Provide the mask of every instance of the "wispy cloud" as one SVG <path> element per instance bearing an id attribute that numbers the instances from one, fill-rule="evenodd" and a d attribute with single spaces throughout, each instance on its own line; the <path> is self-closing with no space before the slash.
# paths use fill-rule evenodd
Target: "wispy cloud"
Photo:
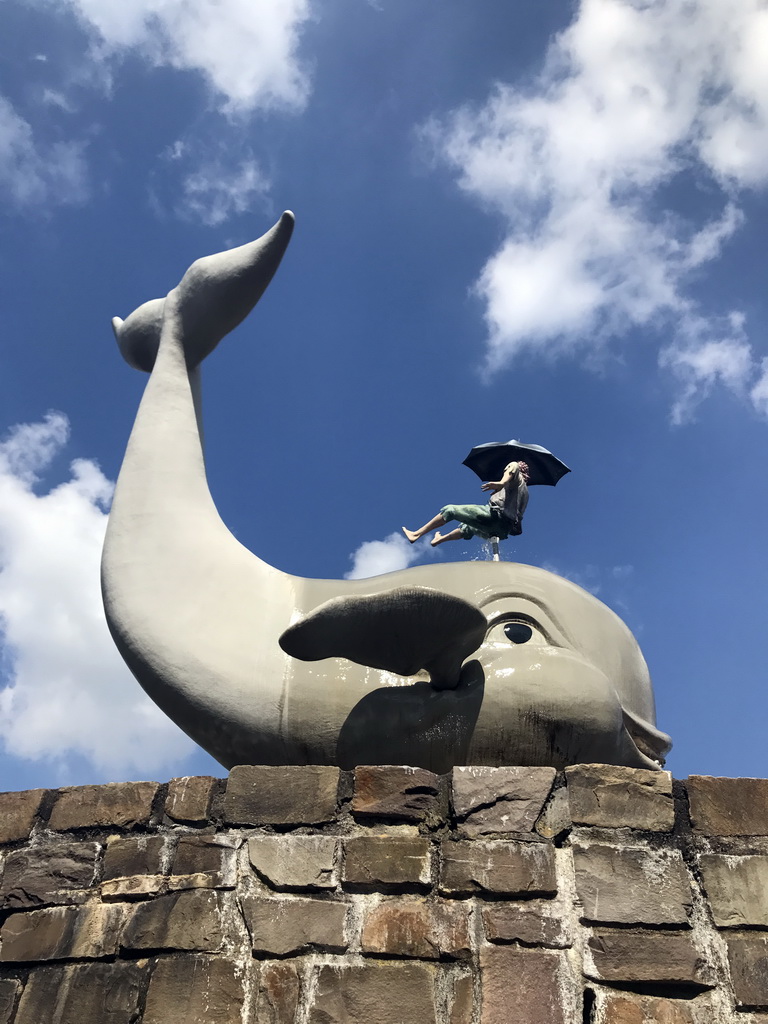
<path id="1" fill-rule="evenodd" d="M 672 415 L 680 422 L 716 379 L 733 386 L 734 375 L 741 374 L 741 393 L 749 395 L 748 381 L 758 373 L 755 357 L 746 339 L 737 353 L 731 336 L 719 333 L 731 313 L 707 320 L 688 293 L 692 272 L 717 258 L 743 219 L 734 201 L 742 189 L 765 185 L 768 175 L 768 13 L 761 0 L 583 0 L 571 25 L 552 42 L 540 78 L 528 89 L 499 83 L 483 106 L 462 108 L 424 129 L 439 157 L 455 171 L 460 187 L 504 220 L 505 238 L 481 271 L 474 289 L 484 304 L 488 335 L 487 367 L 497 369 L 522 350 L 550 356 L 598 354 L 610 339 L 629 335 L 632 329 L 674 325 L 678 332 L 662 364 L 684 375 L 683 394 Z M 680 216 L 666 203 L 664 190 L 675 180 L 690 188 L 697 177 L 720 191 L 720 209 L 711 219 L 696 223 Z M 761 391 L 752 399 L 762 409 Z"/>
<path id="2" fill-rule="evenodd" d="M 241 148 L 238 142 L 229 147 L 221 139 L 212 151 L 200 144 L 178 140 L 166 153 L 166 163 L 173 166 L 173 181 L 169 191 L 174 196 L 171 201 L 175 214 L 185 220 L 199 221 L 209 226 L 218 226 L 230 218 L 266 204 L 271 185 L 270 180 L 250 151 L 240 154 L 230 151 Z M 180 186 L 177 179 L 180 173 L 182 177 Z"/>
<path id="3" fill-rule="evenodd" d="M 49 413 L 42 422 L 15 426 L 0 444 L 0 738 L 6 752 L 22 758 L 51 761 L 61 779 L 65 779 L 72 754 L 83 757 L 107 775 L 156 773 L 193 749 L 192 743 L 146 697 L 119 658 L 106 626 L 99 590 L 99 560 L 113 486 L 91 460 L 77 459 L 71 463 L 69 479 L 45 493 L 36 493 L 41 477 L 68 441 L 68 420 L 60 413 Z"/>
<path id="4" fill-rule="evenodd" d="M 418 542 L 412 546 L 401 533 L 392 533 L 382 540 L 365 541 L 351 555 L 352 569 L 344 575 L 346 579 L 361 579 L 407 568 L 424 555 L 426 542 Z"/>

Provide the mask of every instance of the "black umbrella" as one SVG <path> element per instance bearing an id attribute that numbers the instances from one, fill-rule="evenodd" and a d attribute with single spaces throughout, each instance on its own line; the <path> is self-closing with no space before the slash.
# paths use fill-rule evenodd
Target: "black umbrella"
<path id="1" fill-rule="evenodd" d="M 486 481 L 500 479 L 507 464 L 513 461 L 526 461 L 530 471 L 529 485 L 544 484 L 554 486 L 570 469 L 548 450 L 538 445 L 524 443 L 511 439 L 509 442 L 493 442 L 475 446 L 462 463 L 474 471 L 481 480 Z"/>

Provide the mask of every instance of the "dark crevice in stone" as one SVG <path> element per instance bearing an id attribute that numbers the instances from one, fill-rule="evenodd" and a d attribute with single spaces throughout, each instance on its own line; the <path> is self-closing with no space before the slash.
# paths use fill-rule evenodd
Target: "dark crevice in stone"
<path id="1" fill-rule="evenodd" d="M 582 1024 L 593 1024 L 595 1004 L 596 999 L 594 990 L 589 987 L 585 987 L 583 997 L 582 1020 Z"/>
<path id="2" fill-rule="evenodd" d="M 715 985 L 692 981 L 686 982 L 623 982 L 602 980 L 601 984 L 607 988 L 619 991 L 660 998 L 683 1000 L 693 1000 L 703 992 L 708 991 L 716 987 Z"/>

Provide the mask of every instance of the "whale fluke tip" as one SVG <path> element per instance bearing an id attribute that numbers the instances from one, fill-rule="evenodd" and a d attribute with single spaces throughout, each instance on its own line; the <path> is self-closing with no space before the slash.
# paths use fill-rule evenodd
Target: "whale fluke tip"
<path id="1" fill-rule="evenodd" d="M 114 334 L 117 340 L 119 338 L 119 334 L 121 326 L 124 322 L 122 318 L 116 316 L 112 318 L 111 323 Z"/>

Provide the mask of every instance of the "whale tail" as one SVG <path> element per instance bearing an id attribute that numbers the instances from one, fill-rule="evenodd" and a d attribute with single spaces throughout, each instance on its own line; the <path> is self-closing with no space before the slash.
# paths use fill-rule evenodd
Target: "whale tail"
<path id="1" fill-rule="evenodd" d="M 295 217 L 287 210 L 272 228 L 259 239 L 236 248 L 198 259 L 188 269 L 178 286 L 178 303 L 174 304 L 178 311 L 183 346 L 188 367 L 195 367 L 215 348 L 219 341 L 246 317 L 266 289 L 278 267 L 292 235 Z M 113 318 L 112 325 L 121 353 L 130 366 L 151 373 L 158 352 L 165 314 L 166 298 L 146 301 L 123 320 L 118 317 Z"/>

